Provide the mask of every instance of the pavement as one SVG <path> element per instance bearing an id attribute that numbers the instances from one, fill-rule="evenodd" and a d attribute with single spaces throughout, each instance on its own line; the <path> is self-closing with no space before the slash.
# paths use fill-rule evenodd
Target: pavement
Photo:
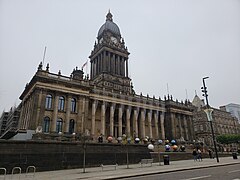
<path id="1" fill-rule="evenodd" d="M 36 172 L 35 175 L 31 174 L 20 174 L 22 175 L 17 174 L 13 175 L 13 178 L 10 174 L 6 176 L 5 180 L 12 179 L 21 179 L 28 180 L 32 179 L 37 180 L 85 180 L 83 179 L 90 180 L 107 180 L 114 179 L 129 178 L 144 175 L 172 172 L 187 170 L 191 169 L 195 169 L 219 166 L 224 166 L 234 164 L 239 164 L 240 169 L 240 159 L 234 159 L 231 157 L 219 157 L 219 163 L 217 163 L 216 159 L 203 159 L 203 161 L 185 160 L 174 161 L 170 161 L 170 165 L 164 165 L 163 161 L 159 164 L 160 163 L 153 163 L 152 166 L 149 164 L 144 164 L 141 168 L 141 164 L 130 164 L 127 169 L 127 165 L 121 165 L 117 166 L 116 171 L 114 166 L 106 166 L 102 171 L 102 167 L 98 167 L 86 168 L 84 173 L 82 168 L 78 169 L 59 170 L 55 171 Z M 1 175 L 0 179 L 3 178 Z"/>

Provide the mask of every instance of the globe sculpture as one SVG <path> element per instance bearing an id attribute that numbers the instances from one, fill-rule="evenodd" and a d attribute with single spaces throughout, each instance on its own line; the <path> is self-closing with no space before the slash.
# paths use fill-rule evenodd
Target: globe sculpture
<path id="1" fill-rule="evenodd" d="M 173 151 L 177 151 L 178 147 L 179 146 L 175 145 L 171 148 L 173 148 Z"/>
<path id="2" fill-rule="evenodd" d="M 182 146 L 181 144 L 180 149 L 183 153 L 185 150 L 185 146 L 183 145 Z"/>
<path id="3" fill-rule="evenodd" d="M 118 137 L 117 139 L 118 143 L 121 143 L 122 141 L 122 137 Z"/>
<path id="4" fill-rule="evenodd" d="M 161 140 L 162 139 L 158 140 L 158 144 L 162 144 L 164 142 Z"/>
<path id="5" fill-rule="evenodd" d="M 144 144 L 147 144 L 148 140 L 149 139 L 145 138 L 143 140 Z"/>
<path id="6" fill-rule="evenodd" d="M 170 145 L 166 144 L 168 145 L 165 145 L 165 151 L 168 152 L 169 152 L 171 148 Z"/>
<path id="7" fill-rule="evenodd" d="M 137 145 L 140 141 L 140 140 L 137 136 L 137 138 L 135 138 L 135 142 Z"/>
<path id="8" fill-rule="evenodd" d="M 113 137 L 111 136 L 110 135 L 107 139 L 107 140 L 110 144 L 113 140 Z"/>
<path id="9" fill-rule="evenodd" d="M 174 141 L 173 139 L 171 142 L 172 145 L 175 145 L 176 143 L 175 139 Z"/>
<path id="10" fill-rule="evenodd" d="M 153 144 L 149 144 L 148 147 L 149 150 L 153 150 L 154 148 Z"/>

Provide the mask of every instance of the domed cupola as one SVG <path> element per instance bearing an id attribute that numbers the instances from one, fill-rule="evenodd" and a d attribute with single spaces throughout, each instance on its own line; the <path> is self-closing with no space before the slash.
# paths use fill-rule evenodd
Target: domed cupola
<path id="1" fill-rule="evenodd" d="M 121 37 L 120 30 L 118 26 L 116 26 L 118 25 L 114 23 L 112 17 L 114 16 L 110 13 L 110 9 L 108 13 L 106 16 L 106 21 L 100 28 L 98 32 L 98 38 L 102 37 L 104 32 L 105 31 L 109 31 L 115 35 Z"/>

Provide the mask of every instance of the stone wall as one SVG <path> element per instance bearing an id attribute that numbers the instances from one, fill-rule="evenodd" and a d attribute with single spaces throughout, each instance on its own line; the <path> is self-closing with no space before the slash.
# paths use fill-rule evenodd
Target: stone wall
<path id="1" fill-rule="evenodd" d="M 79 168 L 83 167 L 83 144 L 79 142 L 64 142 L 42 141 L 0 141 L 0 167 L 4 167 L 10 172 L 13 167 L 17 166 L 21 167 L 24 172 L 27 166 L 35 166 L 37 169 L 37 171 L 58 170 L 60 169 Z M 126 164 L 126 156 L 128 151 L 129 159 L 129 163 L 137 163 L 143 158 L 151 158 L 150 153 L 146 145 L 140 145 L 134 144 L 126 145 L 107 143 L 86 143 L 86 167 L 100 166 L 100 164 Z"/>

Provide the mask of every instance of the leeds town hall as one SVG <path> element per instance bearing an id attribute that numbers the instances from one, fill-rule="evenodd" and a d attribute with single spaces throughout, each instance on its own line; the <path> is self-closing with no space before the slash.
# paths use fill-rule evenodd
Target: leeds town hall
<path id="1" fill-rule="evenodd" d="M 37 71 L 25 88 L 20 97 L 21 101 L 19 108 L 19 116 L 18 125 L 14 131 L 20 133 L 25 133 L 30 131 L 35 132 L 36 129 L 47 135 L 60 133 L 67 136 L 73 134 L 79 135 L 84 134 L 88 134 L 92 139 L 96 140 L 100 134 L 105 137 L 111 136 L 116 139 L 121 136 L 125 135 L 132 138 L 139 137 L 141 140 L 147 136 L 152 139 L 176 139 L 180 139 L 190 141 L 194 140 L 193 123 L 193 105 L 188 101 L 182 102 L 174 101 L 171 95 L 164 96 L 163 98 L 146 96 L 135 93 L 132 81 L 129 77 L 128 67 L 129 57 L 129 52 L 127 48 L 118 26 L 113 20 L 112 14 L 108 12 L 105 23 L 100 28 L 98 32 L 96 41 L 89 57 L 91 65 L 90 70 L 90 75 L 85 75 L 82 69 L 74 68 L 70 76 L 62 75 L 60 71 L 56 73 L 50 72 L 49 63 L 44 68 L 42 63 L 40 63 Z"/>

